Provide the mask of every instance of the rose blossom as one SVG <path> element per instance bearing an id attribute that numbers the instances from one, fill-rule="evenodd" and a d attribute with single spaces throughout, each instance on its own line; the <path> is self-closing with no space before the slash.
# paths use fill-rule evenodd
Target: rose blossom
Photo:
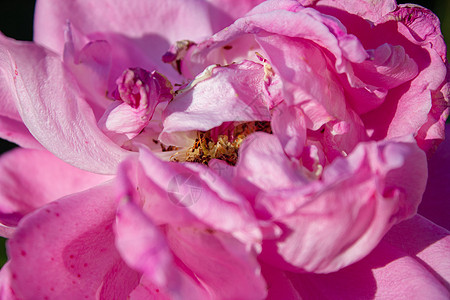
<path id="1" fill-rule="evenodd" d="M 24 198 L 19 200 L 8 193 L 2 194 L 2 232 L 11 237 L 8 246 L 10 260 L 1 272 L 3 298 L 126 298 L 237 299 L 272 298 L 382 298 L 390 295 L 447 298 L 448 264 L 448 232 L 418 215 L 394 227 L 415 214 L 425 188 L 427 168 L 426 155 L 432 153 L 443 136 L 448 100 L 445 50 L 436 17 L 422 7 L 396 6 L 395 2 L 268 1 L 247 12 L 257 2 L 171 1 L 161 6 L 137 0 L 124 4 L 90 6 L 87 1 L 41 1 L 37 4 L 35 41 L 43 46 L 15 42 L 3 37 L 1 56 L 3 103 L 1 134 L 25 147 L 39 148 L 18 150 L 1 158 L 0 168 L 10 173 L 12 180 L 2 180 L 2 190 L 14 190 Z M 120 162 L 116 178 L 91 173 L 114 174 Z M 38 181 L 31 179 L 36 171 L 43 172 Z M 426 198 L 427 208 L 435 199 Z M 21 162 L 20 170 L 10 167 Z M 43 146 L 65 162 L 48 153 Z"/>

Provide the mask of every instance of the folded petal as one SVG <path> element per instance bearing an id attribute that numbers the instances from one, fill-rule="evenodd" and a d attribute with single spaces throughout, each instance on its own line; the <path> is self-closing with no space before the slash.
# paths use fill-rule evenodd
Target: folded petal
<path id="1" fill-rule="evenodd" d="M 104 40 L 90 41 L 80 33 L 68 22 L 65 29 L 65 39 L 64 52 L 62 56 L 65 64 L 74 76 L 82 92 L 86 95 L 86 99 L 93 111 L 96 119 L 100 118 L 110 101 L 104 96 L 108 94 L 109 85 L 108 78 L 109 80 L 112 64 L 112 52 L 111 45 Z"/>
<path id="2" fill-rule="evenodd" d="M 174 256 L 173 260 L 179 262 L 176 268 L 191 277 L 199 280 L 201 286 L 214 298 L 246 298 L 253 294 L 262 299 L 265 294 L 265 285 L 256 260 L 261 234 L 247 201 L 240 195 L 224 180 L 213 171 L 197 163 L 176 164 L 160 161 L 146 149 L 140 148 L 142 168 L 130 159 L 121 164 L 120 177 L 122 181 L 122 194 L 133 201 L 136 210 L 138 206 L 142 207 L 141 218 L 132 217 L 133 221 L 142 220 L 142 224 L 157 226 L 163 231 L 158 233 L 158 229 L 142 231 L 146 238 L 137 240 L 147 241 L 145 247 L 134 238 L 135 250 L 123 251 L 129 254 L 140 252 L 133 259 L 133 264 L 143 260 L 150 261 L 154 258 L 158 263 L 148 263 L 147 271 L 154 284 L 162 283 L 163 289 L 167 291 L 178 290 L 179 294 L 184 290 L 182 281 L 172 279 L 181 276 L 164 270 L 163 265 L 173 264 L 169 258 L 157 259 L 169 247 Z M 175 284 L 180 283 L 179 287 L 172 288 L 166 284 L 167 280 Z M 166 235 L 167 245 L 163 237 L 162 232 Z M 132 243 L 124 237 L 123 242 Z M 161 266 L 155 270 L 154 265 Z M 149 249 L 153 251 L 136 249 Z M 130 243 L 128 247 L 134 247 Z"/>
<path id="3" fill-rule="evenodd" d="M 111 299 L 111 297 L 126 298 L 131 291 L 137 286 L 140 276 L 123 263 L 114 245 L 113 225 L 116 207 L 114 184 L 111 183 L 60 199 L 45 206 L 24 218 L 13 237 L 9 241 L 7 247 L 10 258 L 11 288 L 18 298 L 59 298 L 69 295 L 77 299 L 94 298 L 96 294 L 103 295 L 102 299 Z"/>
<path id="4" fill-rule="evenodd" d="M 373 143 L 361 144 L 346 158 L 337 159 L 330 165 L 326 167 L 321 181 L 316 181 L 310 184 L 277 191 L 272 191 L 258 195 L 255 206 L 266 218 L 283 225 L 284 235 L 278 240 L 266 240 L 263 246 L 263 260 L 279 267 L 291 269 L 295 266 L 301 270 L 322 273 L 335 271 L 364 257 L 375 247 L 387 231 L 396 223 L 409 217 L 415 213 L 425 187 L 426 178 L 414 175 L 426 173 L 426 159 L 424 153 L 413 143 L 395 142 L 397 143 Z"/>
<path id="5" fill-rule="evenodd" d="M 60 158 L 68 163 L 83 169 L 99 173 L 113 173 L 118 163 L 127 153 L 104 135 L 97 126 L 92 110 L 84 100 L 75 80 L 62 63 L 58 56 L 42 47 L 27 43 L 15 43 L 8 39 L 0 39 L 2 45 L 0 65 L 9 87 L 14 94 L 14 102 L 24 123 L 37 140 L 46 148 Z"/>
<path id="6" fill-rule="evenodd" d="M 305 184 L 309 181 L 299 171 L 299 164 L 289 159 L 285 154 L 282 145 L 276 136 L 265 133 L 257 132 L 247 138 L 240 150 L 240 156 L 236 168 L 236 176 L 233 180 L 235 185 L 241 188 L 244 193 L 248 193 L 253 189 L 257 189 L 254 191 L 253 198 L 260 189 L 266 191 L 288 188 Z"/>
<path id="7" fill-rule="evenodd" d="M 171 137 L 178 132 L 184 132 L 194 130 L 206 131 L 227 122 L 240 121 L 267 121 L 271 118 L 269 110 L 270 97 L 267 93 L 264 79 L 265 75 L 264 66 L 250 61 L 244 62 L 223 67 L 215 66 L 210 66 L 176 96 L 174 100 L 170 102 L 165 111 L 165 117 L 163 123 L 164 128 L 159 138 L 164 144 L 176 145 L 176 137 Z"/>
<path id="8" fill-rule="evenodd" d="M 409 133 L 417 134 L 419 130 L 423 131 L 416 138 L 420 146 L 426 151 L 437 144 L 423 141 L 432 138 L 438 141 L 442 139 L 444 123 L 442 119 L 448 114 L 448 97 L 444 91 L 448 89 L 448 85 L 447 68 L 445 64 L 445 45 L 440 31 L 439 20 L 432 12 L 422 7 L 411 5 L 401 5 L 398 9 L 379 20 L 378 24 L 370 32 L 371 34 L 362 37 L 362 41 L 370 47 L 378 46 L 385 42 L 403 47 L 410 59 L 414 60 L 418 67 L 418 75 L 406 84 L 401 85 L 389 91 L 383 104 L 379 107 L 363 116 L 363 120 L 367 128 L 373 130 L 373 139 L 391 138 Z M 430 137 L 425 137 L 430 129 Z M 379 38 L 382 33 L 384 38 Z"/>
<path id="9" fill-rule="evenodd" d="M 123 74 L 117 80 L 117 88 L 113 93 L 117 101 L 111 103 L 99 121 L 99 127 L 114 141 L 119 145 L 123 145 L 123 143 L 137 136 L 149 123 L 152 118 L 158 104 L 168 101 L 172 99 L 172 85 L 164 76 L 154 71 L 150 73 L 140 68 L 126 69 Z"/>
<path id="10" fill-rule="evenodd" d="M 110 176 L 100 175 L 84 171 L 67 164 L 50 153 L 46 151 L 17 148 L 1 156 L 0 161 L 0 173 L 4 175 L 0 179 L 0 221 L 3 225 L 15 227 L 22 218 L 36 209 L 48 203 L 64 196 L 84 190 L 106 181 L 110 179 Z"/>
<path id="11" fill-rule="evenodd" d="M 159 288 L 158 292 L 155 290 L 153 295 L 172 297 L 175 299 L 194 299 L 205 298 L 206 292 L 198 282 L 193 278 L 191 278 L 176 266 L 175 260 L 173 256 L 161 229 L 156 226 L 142 211 L 136 204 L 125 199 L 123 203 L 120 204 L 116 219 L 116 242 L 118 250 L 129 265 L 143 274 L 144 277 Z"/>
<path id="12" fill-rule="evenodd" d="M 232 237 L 228 234 L 212 230 L 201 231 L 194 227 L 184 227 L 180 228 L 170 226 L 167 231 L 168 241 L 172 250 L 195 275 L 202 282 L 204 282 L 213 299 L 264 299 L 266 295 L 266 284 L 260 273 L 260 268 L 255 253 L 249 253 L 245 245 Z"/>
<path id="13" fill-rule="evenodd" d="M 229 183 L 218 175 L 215 171 L 197 163 L 188 163 L 184 164 L 162 161 L 147 149 L 141 147 L 139 162 L 142 166 L 129 162 L 123 166 L 120 172 L 122 180 L 122 195 L 132 195 L 145 211 L 157 225 L 166 224 L 196 224 L 200 226 L 206 226 L 215 230 L 227 232 L 251 246 L 262 238 L 251 208 L 244 197 Z M 145 195 L 144 202 L 134 190 L 139 186 L 139 191 Z"/>
<path id="14" fill-rule="evenodd" d="M 13 91 L 10 87 L 9 74 L 2 67 L 0 70 L 0 137 L 15 143 L 23 147 L 42 149 L 43 147 L 39 143 L 30 133 L 23 122 L 21 117 L 15 104 L 15 99 L 16 97 Z M 0 52 L 0 61 L 9 61 L 9 55 L 4 52 Z M 0 33 L 0 43 L 8 39 Z M 13 42 L 12 39 L 10 42 L 18 45 L 22 42 Z"/>
<path id="15" fill-rule="evenodd" d="M 306 127 L 304 114 L 302 112 L 298 107 L 293 106 L 284 108 L 280 106 L 278 106 L 273 115 L 271 126 L 273 132 L 279 139 L 285 151 L 288 156 L 298 158 L 301 156 L 306 140 Z"/>

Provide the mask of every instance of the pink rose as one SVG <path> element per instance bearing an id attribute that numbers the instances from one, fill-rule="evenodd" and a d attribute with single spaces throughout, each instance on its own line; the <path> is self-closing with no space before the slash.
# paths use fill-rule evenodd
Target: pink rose
<path id="1" fill-rule="evenodd" d="M 445 50 L 437 18 L 424 8 L 409 5 L 397 6 L 394 1 L 265 1 L 207 1 L 193 0 L 105 2 L 40 0 L 36 8 L 35 44 L 0 38 L 1 99 L 0 135 L 26 148 L 13 151 L 0 158 L 0 168 L 6 176 L 0 180 L 0 233 L 8 238 L 9 261 L 0 272 L 1 299 L 59 298 L 94 299 L 277 299 L 423 297 L 442 299 L 449 297 L 449 232 L 432 221 L 448 226 L 444 212 L 449 210 L 442 184 L 448 176 L 447 143 L 440 147 L 430 163 L 430 177 L 426 194 L 427 161 L 443 137 L 448 110 L 449 88 Z M 424 194 L 421 210 L 430 221 L 416 213 Z"/>

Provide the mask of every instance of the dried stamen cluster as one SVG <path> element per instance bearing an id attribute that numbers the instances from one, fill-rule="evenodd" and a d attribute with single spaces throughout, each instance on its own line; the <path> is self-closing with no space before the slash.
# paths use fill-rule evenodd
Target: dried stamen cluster
<path id="1" fill-rule="evenodd" d="M 194 144 L 186 153 L 186 157 L 185 161 L 201 163 L 207 165 L 211 159 L 217 159 L 222 160 L 231 165 L 235 165 L 238 158 L 238 151 L 245 138 L 253 132 L 260 131 L 271 133 L 270 122 L 257 121 L 255 122 L 249 122 L 236 125 L 230 137 L 227 135 L 219 135 L 215 141 L 211 136 L 211 132 L 198 132 L 198 136 Z"/>

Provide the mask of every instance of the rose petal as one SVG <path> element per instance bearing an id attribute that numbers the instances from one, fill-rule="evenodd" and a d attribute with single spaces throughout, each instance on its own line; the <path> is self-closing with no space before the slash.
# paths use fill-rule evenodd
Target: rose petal
<path id="1" fill-rule="evenodd" d="M 0 173 L 4 175 L 0 179 L 0 220 L 4 225 L 11 226 L 16 226 L 21 218 L 42 206 L 61 197 L 87 189 L 110 179 L 112 177 L 87 172 L 74 167 L 65 163 L 50 153 L 46 151 L 16 148 L 0 157 Z"/>
<path id="2" fill-rule="evenodd" d="M 10 88 L 10 76 L 6 70 L 2 67 L 0 70 L 0 137 L 15 143 L 21 146 L 30 148 L 43 149 L 43 148 L 30 133 L 24 124 L 15 104 L 15 96 L 13 92 Z M 8 53 L 4 52 L 0 52 L 0 62 L 2 65 L 10 59 Z M 0 44 L 8 40 L 4 35 L 0 33 Z M 11 40 L 7 41 L 16 45 L 20 45 L 21 42 L 17 42 Z"/>
<path id="3" fill-rule="evenodd" d="M 121 76 L 116 80 L 117 88 L 113 93 L 114 97 L 118 100 L 110 104 L 98 122 L 100 129 L 121 147 L 127 141 L 139 135 L 149 123 L 152 118 L 156 108 L 160 103 L 168 101 L 172 99 L 172 85 L 165 77 L 155 71 L 149 72 L 140 68 L 126 69 Z"/>
<path id="4" fill-rule="evenodd" d="M 291 281 L 291 285 L 295 287 L 302 298 L 339 299 L 386 299 L 390 298 L 419 299 L 447 299 L 450 295 L 448 288 L 448 277 L 443 276 L 442 271 L 448 276 L 449 262 L 448 255 L 450 240 L 447 232 L 420 217 L 416 216 L 412 219 L 395 226 L 383 241 L 364 259 L 335 273 L 325 274 L 301 274 L 285 273 Z"/>
<path id="5" fill-rule="evenodd" d="M 208 4 L 204 1 L 198 1 L 194 0 L 182 1 L 173 0 L 161 5 L 154 1 L 131 0 L 126 3 L 119 1 L 112 3 L 106 1 L 96 2 L 95 6 L 89 1 L 83 0 L 69 3 L 49 0 L 39 1 L 36 8 L 34 41 L 61 52 L 64 42 L 62 29 L 68 20 L 85 35 L 97 32 L 109 32 L 118 33 L 133 38 L 139 38 L 145 35 L 156 34 L 163 36 L 171 42 L 183 39 L 195 39 L 212 33 L 209 21 Z M 152 18 L 148 17 L 149 12 L 153 13 Z M 196 12 L 195 17 L 192 17 L 192 11 Z M 132 18 L 126 16 L 133 16 Z"/>
<path id="6" fill-rule="evenodd" d="M 10 262 L 7 262 L 2 268 L 0 271 L 0 298 L 3 299 L 16 299 L 16 298 L 12 289 L 11 288 L 11 273 L 9 267 Z"/>
<path id="7" fill-rule="evenodd" d="M 273 132 L 279 139 L 287 155 L 291 157 L 298 158 L 301 156 L 306 140 L 306 128 L 304 115 L 300 109 L 294 106 L 283 108 L 278 106 L 271 121 L 271 127 Z"/>
<path id="8" fill-rule="evenodd" d="M 370 47 L 376 47 L 383 43 L 402 46 L 409 57 L 415 61 L 418 66 L 418 75 L 406 85 L 404 84 L 390 91 L 384 103 L 373 111 L 362 117 L 367 128 L 373 130 L 373 139 L 391 138 L 411 133 L 415 134 L 424 126 L 425 133 L 428 129 L 436 131 L 430 124 L 434 124 L 441 129 L 436 132 L 442 134 L 444 123 L 440 118 L 445 116 L 446 105 L 433 98 L 449 98 L 445 94 L 446 77 L 447 69 L 444 62 L 445 48 L 439 26 L 439 21 L 435 15 L 427 9 L 417 6 L 401 5 L 398 10 L 387 15 L 377 23 L 369 35 L 363 36 L 362 41 Z M 427 136 L 422 131 L 416 138 L 420 146 L 427 151 L 434 143 L 426 143 L 421 140 Z M 438 140 L 444 137 L 434 136 Z M 383 39 L 379 38 L 382 33 Z"/>
<path id="9" fill-rule="evenodd" d="M 79 299 L 92 298 L 98 293 L 107 297 L 112 297 L 110 288 L 115 285 L 114 297 L 125 298 L 138 283 L 139 277 L 137 273 L 129 269 L 123 262 L 114 246 L 114 236 L 112 228 L 116 208 L 114 184 L 108 184 L 60 199 L 45 206 L 24 218 L 15 234 L 9 241 L 7 246 L 10 258 L 11 282 L 11 287 L 17 297 L 22 298 L 61 298 L 64 294 Z M 39 274 L 39 280 L 36 280 L 36 274 Z"/>
<path id="10" fill-rule="evenodd" d="M 205 292 L 200 285 L 177 267 L 171 252 L 163 235 L 159 228 L 154 225 L 149 218 L 145 216 L 141 210 L 133 203 L 125 200 L 119 207 L 116 219 L 116 232 L 117 236 L 116 240 L 117 248 L 127 263 L 140 272 L 155 285 L 161 288 L 161 293 L 179 299 L 186 297 L 189 299 L 198 299 L 206 297 Z"/>
<path id="11" fill-rule="evenodd" d="M 98 128 L 91 109 L 84 100 L 74 79 L 61 62 L 58 56 L 41 47 L 27 43 L 15 43 L 8 39 L 1 39 L 1 67 L 3 71 L 7 75 L 9 88 L 15 93 L 15 104 L 25 124 L 38 141 L 51 152 L 63 160 L 82 169 L 99 173 L 113 173 L 118 163 L 127 153 L 107 138 Z"/>
<path id="12" fill-rule="evenodd" d="M 268 106 L 270 99 L 265 89 L 264 76 L 264 67 L 260 64 L 249 61 L 224 67 L 211 66 L 201 74 L 167 106 L 163 123 L 164 128 L 159 138 L 164 144 L 176 145 L 178 132 L 187 132 L 193 130 L 200 130 L 205 131 L 219 126 L 225 122 L 242 121 L 267 121 L 271 118 Z"/>
<path id="13" fill-rule="evenodd" d="M 428 178 L 427 187 L 423 196 L 423 200 L 419 207 L 419 213 L 436 224 L 450 230 L 450 203 L 449 199 L 450 191 L 450 185 L 448 184 L 450 177 L 449 171 L 450 169 L 450 124 L 446 124 L 446 138 L 439 147 L 435 154 L 431 158 L 428 162 Z"/>
<path id="14" fill-rule="evenodd" d="M 108 80 L 110 71 L 112 64 L 112 52 L 111 45 L 107 42 L 103 40 L 89 42 L 86 37 L 79 33 L 70 23 L 66 25 L 65 34 L 65 41 L 63 57 L 64 62 L 75 77 L 80 88 L 87 96 L 87 100 L 98 120 L 110 102 L 105 96 L 108 90 Z"/>
<path id="15" fill-rule="evenodd" d="M 248 194 L 255 189 L 253 198 L 259 190 L 268 191 L 285 188 L 290 188 L 297 185 L 302 185 L 307 183 L 307 179 L 298 171 L 299 165 L 289 159 L 285 154 L 279 140 L 275 136 L 266 133 L 256 132 L 249 136 L 244 142 L 240 150 L 240 156 L 236 168 L 236 176 L 233 180 L 233 183 L 240 187 L 243 192 Z"/>
<path id="16" fill-rule="evenodd" d="M 338 8 L 339 9 L 360 16 L 365 19 L 375 22 L 390 12 L 394 11 L 396 9 L 397 5 L 395 0 L 368 1 L 366 0 L 342 0 L 338 1 L 328 0 L 301 0 L 302 5 L 316 7 L 320 8 L 321 6 Z"/>
<path id="17" fill-rule="evenodd" d="M 396 223 L 414 214 L 420 201 L 425 185 L 426 179 L 414 175 L 426 173 L 426 159 L 424 153 L 413 143 L 398 142 L 394 143 L 376 144 L 372 143 L 359 145 L 346 159 L 337 159 L 325 169 L 321 182 L 316 182 L 298 187 L 282 190 L 274 190 L 257 197 L 255 206 L 265 217 L 283 225 L 284 234 L 281 239 L 272 241 L 268 240 L 263 244 L 263 254 L 264 260 L 279 267 L 293 270 L 292 266 L 308 271 L 323 273 L 335 271 L 354 262 L 368 254 L 373 249 L 388 230 Z"/>
<path id="18" fill-rule="evenodd" d="M 198 279 L 213 298 L 246 298 L 253 295 L 265 296 L 265 287 L 256 259 L 255 243 L 260 239 L 259 231 L 244 199 L 234 191 L 218 176 L 208 169 L 199 164 L 175 164 L 159 161 L 147 150 L 141 147 L 141 158 L 144 174 L 139 171 L 130 159 L 122 163 L 121 176 L 124 190 L 123 194 L 128 196 L 135 203 L 143 206 L 143 213 L 130 213 L 130 220 L 142 222 L 142 234 L 146 233 L 146 237 L 130 240 L 127 247 L 134 247 L 134 249 L 123 248 L 122 251 L 128 255 L 138 252 L 146 255 L 136 254 L 133 259 L 133 266 L 143 259 L 157 260 L 156 266 L 162 264 L 169 259 L 159 259 L 157 254 L 163 252 L 169 246 L 171 251 L 182 264 L 184 272 L 190 276 Z M 175 273 L 154 273 L 159 270 L 166 270 L 163 266 L 154 270 L 155 263 L 141 263 L 141 267 L 147 266 L 148 278 L 153 278 L 152 282 L 161 286 L 170 292 L 185 290 L 181 280 L 168 279 Z M 157 223 L 166 233 L 168 245 L 164 242 L 160 234 L 145 228 Z M 168 281 L 181 282 L 179 287 L 167 285 Z M 132 181 L 139 180 L 139 192 L 137 193 Z M 130 234 L 122 234 L 124 242 L 129 240 L 125 237 L 135 236 Z M 137 206 L 133 206 L 133 211 L 137 211 Z M 134 235 L 141 232 L 136 229 Z M 177 268 L 169 265 L 169 269 Z M 137 242 L 142 241 L 146 246 Z M 154 250 L 141 250 L 150 248 Z"/>
<path id="19" fill-rule="evenodd" d="M 169 226 L 167 231 L 168 241 L 172 250 L 195 275 L 199 280 L 205 284 L 212 297 L 216 299 L 264 299 L 266 295 L 266 287 L 265 282 L 260 273 L 260 268 L 256 259 L 256 255 L 246 249 L 245 245 L 233 238 L 228 234 L 212 230 L 200 230 L 194 227 L 181 227 Z"/>

